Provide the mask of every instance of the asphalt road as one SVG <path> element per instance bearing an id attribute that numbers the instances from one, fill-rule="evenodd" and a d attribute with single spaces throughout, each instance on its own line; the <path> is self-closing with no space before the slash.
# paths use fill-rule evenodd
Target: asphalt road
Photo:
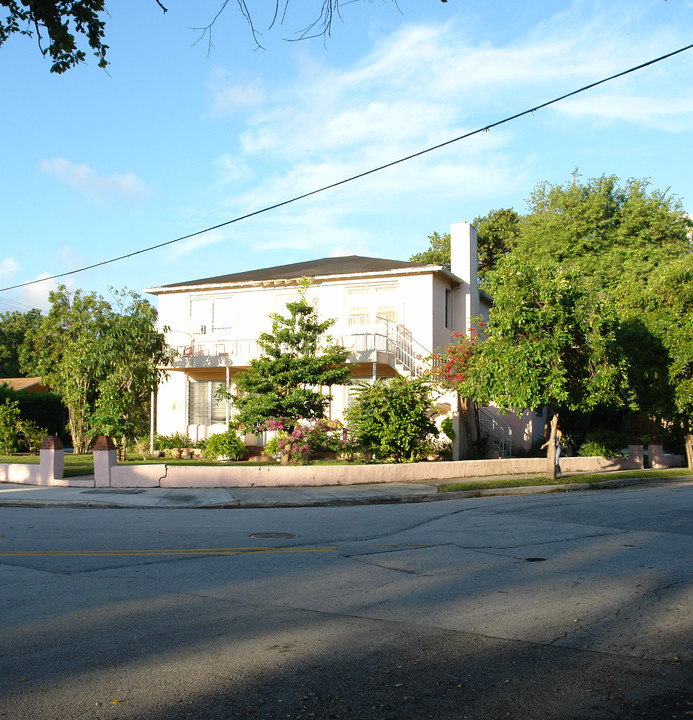
<path id="1" fill-rule="evenodd" d="M 248 718 L 425 718 L 514 719 L 681 718 L 693 715 L 693 484 L 541 496 L 472 499 L 404 505 L 246 510 L 0 508 L 0 717 L 16 720 L 160 720 Z"/>

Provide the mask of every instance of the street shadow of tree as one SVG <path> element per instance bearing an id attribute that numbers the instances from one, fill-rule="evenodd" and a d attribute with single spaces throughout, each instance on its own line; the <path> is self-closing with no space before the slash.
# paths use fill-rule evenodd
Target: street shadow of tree
<path id="1" fill-rule="evenodd" d="M 634 619 L 640 617 L 637 632 L 655 632 L 658 618 L 643 606 L 666 599 L 668 607 L 691 607 L 691 584 L 668 570 L 669 559 L 662 557 L 659 567 L 641 568 L 653 555 L 650 533 L 628 529 L 637 522 L 621 516 L 589 537 L 575 512 L 575 530 L 552 536 L 549 517 L 556 505 L 550 500 L 535 501 L 536 513 L 522 520 L 537 525 L 523 543 L 514 542 L 512 519 L 497 502 L 498 513 L 459 514 L 459 544 L 437 545 L 435 518 L 430 524 L 431 545 L 322 555 L 303 569 L 283 555 L 193 556 L 155 563 L 140 561 L 129 578 L 139 586 L 123 588 L 115 566 L 92 571 L 63 578 L 67 588 L 99 582 L 111 587 L 112 601 L 90 604 L 87 598 L 76 599 L 74 610 L 55 617 L 36 617 L 4 633 L 0 663 L 0 710 L 16 720 L 62 717 L 169 720 L 239 718 L 485 718 L 663 718 L 693 710 L 693 676 L 690 669 L 692 633 L 687 613 L 664 628 L 656 656 L 622 647 L 609 651 L 610 639 L 633 634 Z M 575 626 L 572 611 L 578 583 L 589 576 L 594 583 L 614 583 L 618 592 L 604 595 Z M 691 550 L 690 534 L 669 537 L 672 554 Z M 467 629 L 466 617 L 488 615 L 482 630 Z M 503 519 L 506 524 L 482 538 L 479 527 Z M 516 639 L 503 624 L 512 620 L 514 602 Z M 435 561 L 433 547 L 449 556 Z M 504 610 L 493 598 L 508 597 Z M 175 578 L 184 577 L 185 587 L 175 587 Z M 85 687 L 93 703 L 85 706 Z M 406 544 L 407 531 L 398 531 Z"/>

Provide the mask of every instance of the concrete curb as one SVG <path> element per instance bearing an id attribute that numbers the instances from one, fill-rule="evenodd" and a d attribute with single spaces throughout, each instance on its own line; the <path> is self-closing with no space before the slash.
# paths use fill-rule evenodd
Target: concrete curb
<path id="1" fill-rule="evenodd" d="M 126 494 L 117 488 L 100 490 L 103 500 L 84 497 L 84 488 L 35 488 L 44 496 L 39 498 L 26 497 L 32 494 L 31 489 L 16 485 L 0 485 L 0 507 L 121 509 L 163 510 L 174 509 L 249 509 L 315 507 L 338 507 L 431 502 L 499 496 L 529 495 L 654 485 L 666 483 L 692 484 L 693 474 L 660 478 L 615 478 L 592 484 L 579 482 L 559 485 L 531 486 L 440 492 L 437 484 L 401 484 L 395 489 L 388 485 L 364 485 L 361 490 L 354 486 L 328 486 L 321 489 L 313 487 L 309 495 L 304 488 L 294 492 L 289 488 L 245 488 L 238 498 L 227 490 L 229 497 L 210 499 L 216 494 L 213 489 L 180 490 L 142 489 Z M 47 493 L 54 497 L 44 497 Z"/>

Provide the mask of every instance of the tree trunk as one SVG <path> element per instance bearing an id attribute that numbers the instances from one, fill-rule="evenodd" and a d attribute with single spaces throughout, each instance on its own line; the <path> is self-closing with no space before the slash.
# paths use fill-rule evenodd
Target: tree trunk
<path id="1" fill-rule="evenodd" d="M 687 459 L 688 467 L 691 470 L 693 470 L 693 433 L 685 433 L 684 439 Z"/>
<path id="2" fill-rule="evenodd" d="M 461 459 L 471 459 L 473 444 L 473 440 L 471 430 L 469 423 L 469 416 L 471 401 L 467 398 L 461 397 L 457 392 L 459 424 L 458 429 L 460 436 L 457 440 L 459 444 L 460 456 Z"/>
<path id="3" fill-rule="evenodd" d="M 546 475 L 547 479 L 552 480 L 556 479 L 556 433 L 558 425 L 558 421 L 559 417 L 558 412 L 554 412 L 550 422 L 550 433 L 549 442 L 547 448 L 547 468 Z"/>

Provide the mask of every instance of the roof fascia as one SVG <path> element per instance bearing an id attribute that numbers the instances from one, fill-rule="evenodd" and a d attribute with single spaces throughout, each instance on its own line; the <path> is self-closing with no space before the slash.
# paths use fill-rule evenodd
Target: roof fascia
<path id="1" fill-rule="evenodd" d="M 301 278 L 279 278 L 264 280 L 250 280 L 231 282 L 169 286 L 147 288 L 143 292 L 156 295 L 197 292 L 205 292 L 223 289 L 242 289 L 288 287 L 299 285 Z M 387 278 L 405 275 L 417 275 L 435 273 L 441 274 L 456 284 L 460 284 L 461 280 L 440 265 L 428 265 L 414 268 L 396 268 L 389 270 L 383 270 L 366 272 L 333 274 L 309 276 L 314 283 L 323 283 L 376 278 L 380 277 Z"/>

